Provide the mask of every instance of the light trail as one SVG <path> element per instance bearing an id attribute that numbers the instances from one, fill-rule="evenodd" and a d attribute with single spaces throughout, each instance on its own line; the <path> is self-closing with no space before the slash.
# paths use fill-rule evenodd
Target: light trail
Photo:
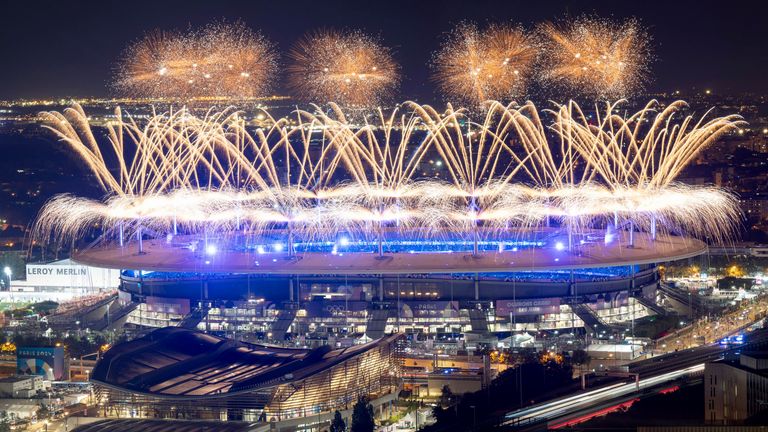
<path id="1" fill-rule="evenodd" d="M 654 387 L 661 384 L 678 379 L 691 374 L 704 371 L 704 363 L 695 365 L 649 378 L 641 378 L 638 383 L 618 383 L 553 401 L 535 405 L 531 407 L 511 412 L 506 415 L 504 425 L 524 424 L 536 421 L 548 421 L 604 403 L 614 399 L 630 395 L 637 392 Z"/>

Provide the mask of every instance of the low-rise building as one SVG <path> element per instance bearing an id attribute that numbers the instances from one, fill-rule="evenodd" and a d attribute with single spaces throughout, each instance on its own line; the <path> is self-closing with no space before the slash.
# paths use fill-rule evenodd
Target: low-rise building
<path id="1" fill-rule="evenodd" d="M 739 423 L 768 408 L 768 350 L 758 352 L 743 352 L 738 360 L 723 360 L 706 364 L 705 369 L 705 419 L 708 423 L 730 425 Z"/>
<path id="2" fill-rule="evenodd" d="M 44 389 L 43 377 L 35 375 L 28 375 L 26 376 L 13 376 L 0 379 L 0 397 L 7 398 L 30 398 L 35 396 L 38 392 Z"/>

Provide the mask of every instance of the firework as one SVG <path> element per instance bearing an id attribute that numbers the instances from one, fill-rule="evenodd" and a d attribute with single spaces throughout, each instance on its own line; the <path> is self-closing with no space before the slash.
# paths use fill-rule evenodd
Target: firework
<path id="1" fill-rule="evenodd" d="M 337 105 L 328 112 L 297 111 L 294 118 L 271 119 L 271 128 L 250 130 L 242 116 L 231 110 L 196 117 L 185 109 L 155 115 L 141 124 L 117 110 L 116 120 L 108 125 L 109 146 L 104 151 L 96 141 L 82 109 L 78 105 L 63 112 L 41 113 L 47 127 L 86 162 L 111 197 L 103 202 L 62 195 L 45 205 L 34 227 L 39 239 L 53 237 L 63 240 L 74 239 L 95 224 L 131 232 L 240 233 L 262 240 L 283 229 L 304 241 L 332 238 L 340 232 L 351 233 L 357 238 L 379 238 L 386 229 L 418 233 L 419 238 L 440 237 L 449 233 L 477 238 L 480 225 L 484 236 L 509 236 L 510 231 L 536 229 L 553 221 L 571 232 L 584 232 L 608 224 L 659 233 L 684 233 L 721 241 L 731 239 L 739 213 L 735 197 L 718 188 L 680 185 L 675 180 L 683 167 L 701 150 L 742 123 L 736 115 L 695 121 L 691 116 L 675 119 L 685 104 L 679 101 L 661 109 L 654 101 L 635 114 L 623 117 L 615 103 L 599 109 L 596 122 L 588 120 L 576 103 L 564 104 L 551 112 L 555 122 L 546 126 L 532 102 L 519 107 L 491 102 L 483 122 L 473 122 L 462 109 L 439 112 L 430 106 L 406 103 L 388 115 L 382 112 L 363 127 L 349 123 Z M 425 166 L 436 160 L 441 163 L 440 176 L 424 175 Z M 552 128 L 559 136 L 555 145 L 548 142 L 546 129 Z M 105 161 L 118 159 L 116 170 Z"/>
<path id="2" fill-rule="evenodd" d="M 541 76 L 544 82 L 559 88 L 565 88 L 578 94 L 601 98 L 616 99 L 629 96 L 642 89 L 647 78 L 651 56 L 648 35 L 635 19 L 619 23 L 602 19 L 582 17 L 575 20 L 558 24 L 549 23 L 543 24 L 540 28 L 545 40 L 545 71 Z"/>
<path id="3" fill-rule="evenodd" d="M 540 47 L 535 37 L 525 32 L 522 28 L 509 25 L 492 25 L 481 31 L 474 24 L 462 24 L 447 37 L 441 48 L 433 57 L 434 79 L 448 99 L 461 101 L 476 106 L 488 100 L 507 100 L 513 97 L 524 96 L 533 71 L 534 64 L 540 52 Z"/>
<path id="4" fill-rule="evenodd" d="M 241 22 L 229 23 L 212 23 L 200 30 L 181 33 L 152 32 L 129 47 L 124 53 L 118 65 L 114 86 L 120 92 L 135 97 L 156 98 L 160 97 L 181 99 L 221 97 L 232 98 L 248 98 L 264 96 L 270 87 L 277 68 L 277 55 L 272 44 L 261 35 L 249 29 Z"/>
<path id="5" fill-rule="evenodd" d="M 292 62 L 288 68 L 290 88 L 298 98 L 315 103 L 326 103 L 332 100 L 344 105 L 365 106 L 374 106 L 390 95 L 399 83 L 399 67 L 394 60 L 390 51 L 373 38 L 358 31 L 346 32 L 323 30 L 306 36 L 293 47 L 289 54 Z"/>

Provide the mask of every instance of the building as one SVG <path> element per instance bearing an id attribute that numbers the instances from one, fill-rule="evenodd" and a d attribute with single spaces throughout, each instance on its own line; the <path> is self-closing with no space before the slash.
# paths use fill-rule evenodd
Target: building
<path id="1" fill-rule="evenodd" d="M 0 379 L 0 397 L 5 398 L 32 398 L 40 391 L 44 390 L 43 376 L 27 375 L 25 376 L 13 376 Z"/>
<path id="2" fill-rule="evenodd" d="M 22 275 L 12 274 L 15 279 L 11 281 L 10 289 L 6 291 L 0 291 L 0 301 L 7 302 L 26 302 L 53 301 L 60 302 L 70 300 L 81 296 L 95 293 L 107 289 L 113 289 L 118 287 L 120 279 L 120 271 L 118 270 L 81 265 L 69 259 L 65 259 L 52 262 L 39 264 L 26 264 L 25 279 L 17 278 Z"/>
<path id="3" fill-rule="evenodd" d="M 705 364 L 705 419 L 708 423 L 729 425 L 738 424 L 767 408 L 768 394 L 768 351 L 743 352 L 738 360 L 724 360 Z"/>
<path id="4" fill-rule="evenodd" d="M 401 366 L 401 336 L 395 335 L 345 348 L 333 348 L 327 345 L 312 349 L 292 349 L 250 344 L 208 335 L 198 331 L 176 328 L 158 329 L 141 338 L 113 346 L 96 365 L 92 378 L 103 415 L 107 417 L 228 420 L 273 423 L 278 430 L 293 431 L 302 425 L 303 430 L 314 430 L 327 425 L 336 409 L 346 416 L 350 416 L 352 407 L 360 396 L 367 397 L 379 415 L 389 415 L 400 388 Z"/>

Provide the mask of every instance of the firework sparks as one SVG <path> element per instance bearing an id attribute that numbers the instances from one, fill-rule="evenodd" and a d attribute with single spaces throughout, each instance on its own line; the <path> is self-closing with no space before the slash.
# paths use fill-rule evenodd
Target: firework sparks
<path id="1" fill-rule="evenodd" d="M 601 98 L 616 99 L 629 96 L 641 89 L 646 81 L 651 57 L 648 35 L 635 19 L 619 23 L 597 18 L 582 17 L 575 20 L 558 24 L 548 23 L 539 26 L 544 36 L 546 49 L 544 59 L 546 66 L 542 78 L 546 83 L 581 94 Z"/>
<path id="2" fill-rule="evenodd" d="M 315 103 L 324 103 L 335 101 L 343 105 L 366 106 L 374 106 L 390 95 L 399 83 L 399 67 L 394 60 L 390 51 L 373 38 L 358 31 L 345 33 L 337 31 L 325 30 L 307 36 L 297 43 L 288 55 L 294 61 L 288 68 L 290 86 L 298 98 Z"/>
<path id="3" fill-rule="evenodd" d="M 533 70 L 534 64 L 540 52 L 540 47 L 536 39 L 521 28 L 510 25 L 492 25 L 481 31 L 474 24 L 462 24 L 455 29 L 443 43 L 442 47 L 433 57 L 434 79 L 448 99 L 456 100 L 476 106 L 489 100 L 507 100 L 513 97 L 525 95 Z"/>
<path id="4" fill-rule="evenodd" d="M 621 116 L 615 103 L 598 110 L 597 122 L 590 122 L 574 102 L 553 109 L 554 122 L 550 127 L 560 136 L 555 145 L 548 142 L 545 126 L 532 102 L 520 107 L 491 102 L 483 123 L 474 123 L 461 109 L 439 112 L 429 106 L 410 103 L 361 127 L 348 122 L 335 104 L 332 113 L 297 111 L 294 119 L 277 119 L 269 129 L 249 130 L 243 117 L 230 110 L 197 117 L 185 109 L 156 115 L 141 125 L 119 111 L 107 131 L 113 154 L 104 154 L 91 131 L 86 115 L 78 105 L 63 112 L 41 113 L 48 128 L 85 161 L 111 196 L 105 203 L 66 195 L 52 200 L 43 208 L 35 226 L 38 240 L 53 235 L 60 240 L 75 238 L 93 225 L 120 226 L 120 232 L 145 228 L 157 233 L 168 232 L 172 225 L 188 233 L 245 231 L 256 239 L 287 228 L 291 235 L 306 240 L 331 238 L 340 232 L 354 233 L 357 238 L 372 238 L 389 229 L 417 232 L 424 237 L 451 234 L 477 236 L 480 225 L 485 236 L 508 236 L 511 229 L 530 230 L 554 221 L 574 233 L 609 224 L 660 233 L 685 233 L 721 241 L 731 238 L 739 213 L 735 197 L 718 188 L 680 185 L 675 181 L 681 169 L 705 147 L 742 124 L 738 115 L 696 120 L 689 116 L 675 122 L 675 115 L 686 105 L 680 101 L 662 108 L 654 101 L 633 115 Z M 421 175 L 427 160 L 442 161 L 442 178 Z M 110 169 L 105 160 L 118 159 L 118 170 Z"/>
<path id="5" fill-rule="evenodd" d="M 134 97 L 156 98 L 161 97 L 180 99 L 219 97 L 236 98 L 248 98 L 264 96 L 270 87 L 277 68 L 277 55 L 272 44 L 261 35 L 251 30 L 240 22 L 230 23 L 212 23 L 200 30 L 183 33 L 152 32 L 129 47 L 118 64 L 114 86 L 118 91 Z"/>

